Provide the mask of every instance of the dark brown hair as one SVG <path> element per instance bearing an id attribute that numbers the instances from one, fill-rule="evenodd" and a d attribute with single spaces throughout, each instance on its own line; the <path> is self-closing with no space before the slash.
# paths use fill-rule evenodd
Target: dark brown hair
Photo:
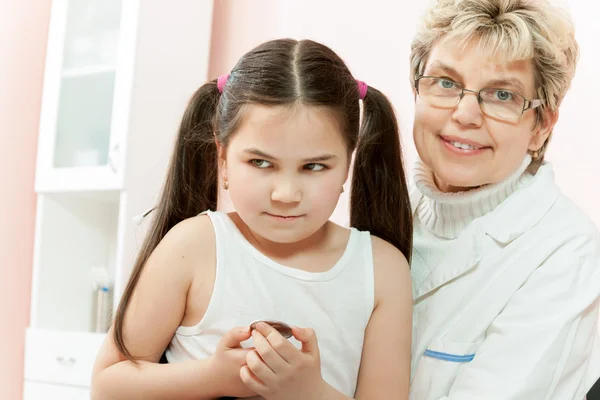
<path id="1" fill-rule="evenodd" d="M 149 230 L 121 299 L 115 318 L 113 335 L 118 348 L 128 359 L 133 359 L 125 345 L 123 335 L 123 324 L 125 312 L 146 261 L 168 231 L 178 223 L 204 211 L 216 209 L 218 186 L 216 138 L 222 146 L 227 146 L 229 139 L 238 126 L 245 104 L 280 105 L 296 104 L 326 106 L 334 110 L 340 121 L 349 152 L 356 150 L 350 203 L 351 225 L 359 230 L 368 231 L 394 245 L 410 260 L 412 241 L 412 219 L 401 151 L 397 120 L 389 100 L 379 90 L 369 87 L 363 102 L 363 117 L 361 125 L 360 116 L 359 91 L 355 80 L 342 59 L 326 46 L 309 40 L 282 39 L 266 42 L 244 55 L 233 69 L 222 93 L 217 89 L 217 80 L 206 83 L 194 93 L 183 116 L 162 194 Z"/>

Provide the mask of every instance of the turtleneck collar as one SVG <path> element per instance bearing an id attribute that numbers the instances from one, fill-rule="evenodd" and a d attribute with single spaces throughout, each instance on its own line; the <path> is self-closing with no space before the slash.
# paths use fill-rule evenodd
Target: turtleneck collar
<path id="1" fill-rule="evenodd" d="M 437 236 L 447 239 L 454 239 L 458 237 L 465 227 L 475 219 L 492 211 L 515 191 L 529 183 L 533 176 L 525 171 L 531 162 L 531 158 L 528 154 L 523 162 L 515 172 L 503 181 L 495 184 L 490 184 L 466 191 L 454 193 L 441 192 L 436 186 L 433 173 L 421 160 L 417 161 L 414 171 L 414 180 L 417 187 L 423 196 L 416 209 L 416 214 L 425 227 Z"/>

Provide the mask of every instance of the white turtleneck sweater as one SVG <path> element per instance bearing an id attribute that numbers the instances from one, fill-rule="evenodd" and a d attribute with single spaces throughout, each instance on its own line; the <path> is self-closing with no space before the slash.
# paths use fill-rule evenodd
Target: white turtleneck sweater
<path id="1" fill-rule="evenodd" d="M 424 195 L 417 207 L 416 212 L 420 228 L 424 228 L 437 237 L 443 239 L 456 239 L 465 227 L 475 219 L 492 211 L 518 188 L 528 184 L 533 176 L 525 171 L 531 162 L 531 158 L 528 154 L 523 162 L 513 174 L 500 183 L 487 185 L 464 192 L 448 193 L 441 192 L 436 186 L 432 172 L 422 161 L 418 161 L 414 173 L 416 186 Z"/>
<path id="2" fill-rule="evenodd" d="M 526 171 L 531 161 L 531 157 L 527 155 L 517 170 L 505 180 L 499 183 L 486 185 L 469 191 L 453 193 L 445 193 L 440 191 L 435 184 L 433 173 L 421 160 L 417 161 L 414 170 L 414 184 L 423 195 L 416 207 L 413 224 L 414 224 L 412 276 L 418 282 L 422 281 L 439 263 L 448 248 L 468 225 L 477 218 L 481 217 L 492 211 L 518 189 L 529 184 L 534 177 Z"/>
<path id="3" fill-rule="evenodd" d="M 414 170 L 415 186 L 411 199 L 414 212 L 414 237 L 411 273 L 415 301 L 413 309 L 413 339 L 410 400 L 438 400 L 482 398 L 507 399 L 582 399 L 600 373 L 600 337 L 598 333 L 598 317 L 600 277 L 600 234 L 593 224 L 556 186 L 551 166 L 544 163 L 535 176 L 526 171 L 531 159 L 527 156 L 513 174 L 501 182 L 458 193 L 443 193 L 436 187 L 432 171 L 420 162 Z"/>

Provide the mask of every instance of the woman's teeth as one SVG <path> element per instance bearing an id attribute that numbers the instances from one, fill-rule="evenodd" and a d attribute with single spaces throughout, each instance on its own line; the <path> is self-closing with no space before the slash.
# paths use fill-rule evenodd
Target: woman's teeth
<path id="1" fill-rule="evenodd" d="M 481 148 L 470 145 L 458 142 L 450 142 L 452 145 L 458 148 L 465 150 L 477 150 Z"/>

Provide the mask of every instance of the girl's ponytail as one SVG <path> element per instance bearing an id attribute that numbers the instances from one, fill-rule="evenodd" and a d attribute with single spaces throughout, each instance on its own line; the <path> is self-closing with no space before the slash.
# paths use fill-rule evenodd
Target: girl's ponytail
<path id="1" fill-rule="evenodd" d="M 350 204 L 350 225 L 358 229 L 368 231 L 392 244 L 402 252 L 410 262 L 412 243 L 412 215 L 402 156 L 398 125 L 391 103 L 381 92 L 369 86 L 363 101 L 363 116 L 354 163 Z"/>
<path id="2" fill-rule="evenodd" d="M 217 151 L 214 134 L 214 121 L 219 98 L 216 79 L 200 87 L 191 98 L 182 119 L 160 200 L 154 211 L 152 222 L 132 271 L 130 278 L 121 298 L 114 320 L 113 337 L 120 352 L 132 361 L 132 356 L 125 346 L 123 335 L 123 324 L 125 313 L 144 266 L 151 254 L 170 229 L 180 222 L 209 209 L 216 210 L 218 187 L 218 170 Z"/>

